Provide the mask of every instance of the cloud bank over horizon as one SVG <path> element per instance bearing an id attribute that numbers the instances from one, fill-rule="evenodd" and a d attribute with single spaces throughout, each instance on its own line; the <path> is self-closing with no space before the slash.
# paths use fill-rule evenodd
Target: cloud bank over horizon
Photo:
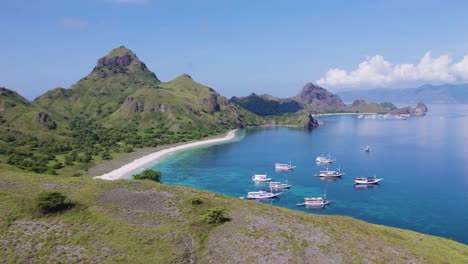
<path id="1" fill-rule="evenodd" d="M 324 87 L 339 90 L 378 88 L 395 88 L 410 87 L 425 84 L 434 84 L 453 83 L 468 82 L 468 55 L 465 55 L 459 62 L 453 62 L 449 55 L 442 55 L 438 57 L 433 57 L 430 52 L 426 52 L 417 64 L 395 64 L 387 60 L 381 55 L 376 55 L 371 57 L 367 57 L 364 61 L 358 64 L 357 68 L 350 71 L 338 68 L 329 69 L 323 77 L 316 81 L 317 84 Z"/>

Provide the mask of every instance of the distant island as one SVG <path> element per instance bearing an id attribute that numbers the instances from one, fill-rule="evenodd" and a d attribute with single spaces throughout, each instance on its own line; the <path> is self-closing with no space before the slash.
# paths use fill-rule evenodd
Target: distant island
<path id="1" fill-rule="evenodd" d="M 419 102 L 415 108 L 408 107 L 397 108 L 394 104 L 384 100 L 384 103 L 369 103 L 361 99 L 355 99 L 352 104 L 346 105 L 339 96 L 332 93 L 321 87 L 308 82 L 296 96 L 289 98 L 282 99 L 266 94 L 262 95 L 258 95 L 254 93 L 245 97 L 232 97 L 230 101 L 260 116 L 272 116 L 293 113 L 299 114 L 308 113 L 312 114 L 329 113 L 366 113 L 389 114 L 395 115 L 402 114 L 406 114 L 412 116 L 424 116 L 428 110 L 427 106 L 423 102 Z"/>

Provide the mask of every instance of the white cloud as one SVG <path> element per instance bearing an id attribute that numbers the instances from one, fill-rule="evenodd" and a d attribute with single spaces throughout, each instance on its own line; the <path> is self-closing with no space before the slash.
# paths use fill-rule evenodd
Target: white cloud
<path id="1" fill-rule="evenodd" d="M 59 24 L 65 27 L 72 29 L 83 29 L 89 26 L 89 23 L 86 21 L 71 17 L 60 17 L 59 20 Z"/>
<path id="2" fill-rule="evenodd" d="M 330 69 L 326 72 L 325 76 L 315 82 L 319 85 L 329 88 L 366 88 L 381 87 L 385 88 L 400 87 L 407 85 L 434 84 L 447 83 L 468 82 L 468 55 L 464 56 L 459 62 L 452 62 L 452 59 L 447 55 L 442 55 L 438 57 L 432 57 L 430 52 L 427 52 L 421 59 L 418 64 L 394 64 L 384 59 L 383 55 L 376 55 L 372 57 L 368 57 L 358 65 L 356 69 L 349 71 L 337 68 Z"/>
<path id="3" fill-rule="evenodd" d="M 109 2 L 117 4 L 126 4 L 130 5 L 139 4 L 147 4 L 149 0 L 106 0 Z"/>

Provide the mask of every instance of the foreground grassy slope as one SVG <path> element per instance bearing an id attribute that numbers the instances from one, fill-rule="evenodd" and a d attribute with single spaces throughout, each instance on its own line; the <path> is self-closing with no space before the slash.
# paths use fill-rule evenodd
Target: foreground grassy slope
<path id="1" fill-rule="evenodd" d="M 453 241 L 394 228 L 370 224 L 347 217 L 313 215 L 228 197 L 184 187 L 169 186 L 146 181 L 119 181 L 113 182 L 80 178 L 55 177 L 25 173 L 0 164 L 0 250 L 0 263 L 54 262 L 153 263 L 468 263 L 468 247 Z M 37 214 L 32 206 L 33 196 L 43 190 L 57 190 L 63 192 L 76 203 L 75 207 L 64 213 L 41 217 Z M 230 221 L 220 225 L 209 225 L 202 222 L 201 217 L 206 210 L 215 206 L 226 208 Z M 191 200 L 197 196 L 204 202 L 200 205 L 192 205 Z"/>

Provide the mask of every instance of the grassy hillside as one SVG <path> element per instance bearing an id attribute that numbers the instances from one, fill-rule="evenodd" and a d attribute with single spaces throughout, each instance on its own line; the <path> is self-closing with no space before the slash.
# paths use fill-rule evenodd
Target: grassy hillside
<path id="1" fill-rule="evenodd" d="M 134 125 L 141 128 L 147 128 L 159 126 L 172 131 L 190 130 L 197 129 L 235 128 L 241 126 L 258 124 L 262 122 L 261 118 L 232 104 L 225 98 L 212 89 L 196 82 L 188 74 L 184 74 L 169 82 L 159 84 L 156 88 L 142 88 L 128 96 L 126 100 L 117 111 L 112 114 L 109 118 L 105 120 L 105 124 L 114 127 Z"/>
<path id="2" fill-rule="evenodd" d="M 76 117 L 101 119 L 111 114 L 119 108 L 121 104 L 125 101 L 126 97 L 140 88 L 155 87 L 160 81 L 132 51 L 124 47 L 120 47 L 113 50 L 103 58 L 99 59 L 96 65 L 89 75 L 83 78 L 71 87 L 70 89 L 58 88 L 51 90 L 37 98 L 35 102 L 55 113 L 63 114 L 67 119 L 71 120 Z"/>
<path id="3" fill-rule="evenodd" d="M 397 107 L 391 103 L 387 102 L 385 103 L 367 103 L 366 101 L 362 100 L 354 100 L 352 104 L 347 105 L 344 110 L 345 112 L 362 113 L 387 113 L 393 111 L 397 109 Z"/>
<path id="4" fill-rule="evenodd" d="M 55 118 L 52 114 L 42 107 L 30 102 L 15 92 L 6 88 L 0 87 L 0 127 L 19 133 L 26 132 L 32 132 L 37 135 L 51 132 L 64 131 L 66 127 L 65 123 L 60 119 Z"/>
<path id="5" fill-rule="evenodd" d="M 0 259 L 7 263 L 45 262 L 124 263 L 468 263 L 468 247 L 453 241 L 394 228 L 370 224 L 347 217 L 313 215 L 228 197 L 184 187 L 170 186 L 147 181 L 131 181 L 125 180 L 113 182 L 80 178 L 52 177 L 21 172 L 0 164 L 0 242 L 1 246 Z M 64 212 L 41 216 L 32 205 L 35 195 L 44 190 L 55 190 L 64 193 L 75 203 L 74 207 Z M 201 220 L 207 210 L 214 207 L 223 207 L 230 221 L 221 224 L 208 224 Z"/>
<path id="6" fill-rule="evenodd" d="M 287 99 L 283 99 L 275 98 L 269 95 L 257 95 L 253 93 L 251 95 L 244 97 L 234 97 L 230 99 L 230 101 L 261 116 L 281 115 L 281 114 L 298 112 L 298 111 L 303 109 L 304 107 L 297 102 L 293 100 Z"/>

